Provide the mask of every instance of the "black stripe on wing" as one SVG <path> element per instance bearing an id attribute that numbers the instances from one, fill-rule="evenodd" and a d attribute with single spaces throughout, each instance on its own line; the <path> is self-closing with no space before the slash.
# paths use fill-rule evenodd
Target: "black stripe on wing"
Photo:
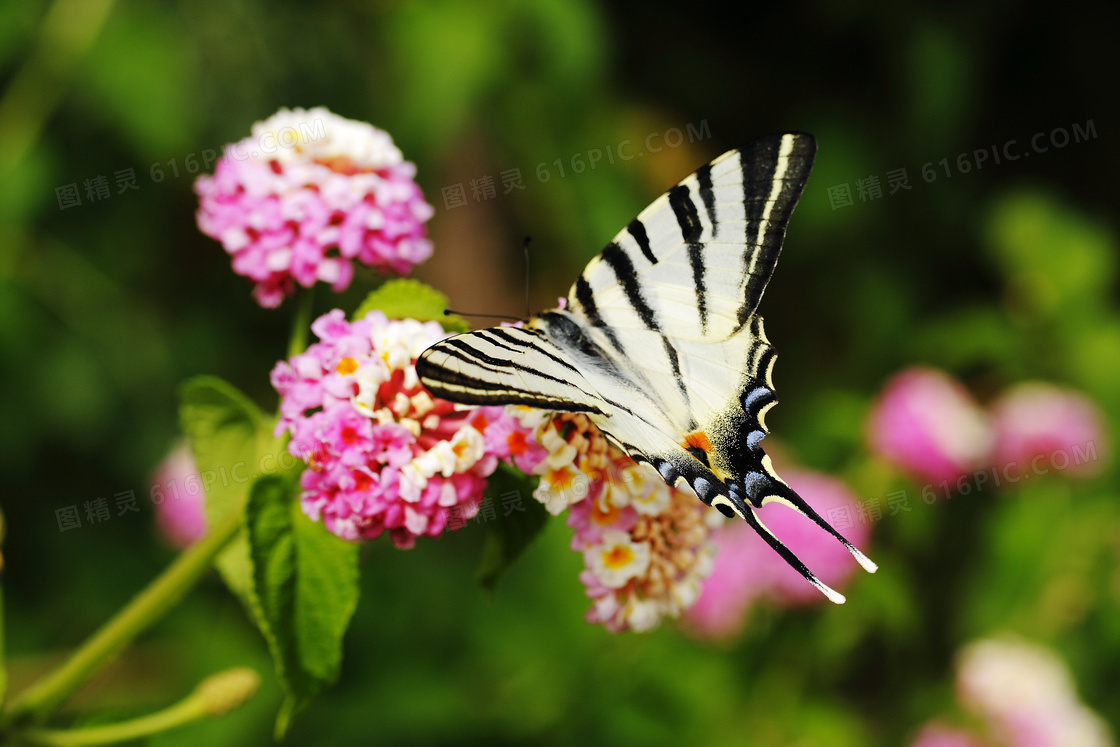
<path id="1" fill-rule="evenodd" d="M 618 244 L 611 242 L 601 253 L 600 258 L 611 268 L 623 289 L 627 300 L 645 326 L 660 335 L 666 355 L 679 389 L 687 404 L 688 396 L 686 383 L 681 376 L 681 372 L 678 352 L 659 325 L 655 311 L 651 308 L 643 296 L 636 272 L 629 255 Z M 581 274 L 579 282 L 587 283 Z"/>
<path id="2" fill-rule="evenodd" d="M 420 355 L 415 366 L 421 382 L 434 396 L 463 404 L 484 405 L 520 404 L 549 410 L 603 414 L 602 400 L 578 385 L 582 378 L 575 367 L 544 347 L 546 343 L 531 331 L 512 328 L 494 328 L 445 339 L 431 346 Z M 545 369 L 558 369 L 569 376 L 549 374 Z"/>
<path id="3" fill-rule="evenodd" d="M 701 168 L 696 172 L 696 176 L 700 195 L 704 205 L 711 228 L 713 238 L 718 238 L 718 232 L 719 222 L 717 216 L 717 211 L 715 201 L 715 197 L 711 174 L 712 170 L 712 164 L 707 164 Z"/>
<path id="4" fill-rule="evenodd" d="M 625 355 L 625 351 L 612 328 L 607 325 L 601 316 L 594 298 L 594 292 L 582 273 L 577 279 L 575 285 L 575 296 L 574 301 L 583 311 L 588 321 L 594 326 L 603 330 L 609 341 L 619 355 Z"/>
<path id="5" fill-rule="evenodd" d="M 647 260 L 652 264 L 656 264 L 659 260 L 653 253 L 647 231 L 643 222 L 636 217 L 628 226 L 627 229 L 638 245 L 640 250 Z"/>
<path id="6" fill-rule="evenodd" d="M 764 138 L 751 144 L 740 151 L 746 231 L 744 239 L 747 246 L 743 268 L 745 280 L 744 298 L 738 312 L 739 328 L 747 322 L 757 307 L 779 256 L 790 216 L 800 197 L 811 170 L 816 151 L 816 141 L 811 135 L 792 133 Z"/>
<path id="7" fill-rule="evenodd" d="M 700 241 L 703 228 L 696 205 L 690 194 L 688 185 L 680 184 L 669 190 L 669 203 L 676 217 L 683 239 L 688 245 L 688 256 L 692 271 L 695 296 L 702 332 L 707 333 L 707 302 L 704 276 L 706 268 L 702 251 L 704 246 Z"/>

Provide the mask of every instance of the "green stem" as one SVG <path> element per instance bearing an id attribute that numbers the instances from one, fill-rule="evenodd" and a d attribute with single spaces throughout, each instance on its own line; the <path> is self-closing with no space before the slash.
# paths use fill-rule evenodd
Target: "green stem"
<path id="1" fill-rule="evenodd" d="M 0 176 L 8 177 L 8 172 L 16 166 L 36 141 L 48 118 L 61 99 L 66 83 L 98 35 L 113 5 L 113 0 L 55 0 L 48 11 L 42 26 L 38 43 L 25 63 L 14 75 L 0 104 Z"/>
<path id="2" fill-rule="evenodd" d="M 310 328 L 314 294 L 314 287 L 297 291 L 296 303 L 297 304 L 293 320 L 293 324 L 288 347 L 288 358 L 303 353 L 307 347 L 308 332 Z"/>
<path id="3" fill-rule="evenodd" d="M 242 520 L 240 512 L 233 512 L 219 523 L 203 538 L 187 549 L 159 576 L 95 633 L 61 666 L 22 692 L 2 717 L 3 726 L 21 726 L 42 721 L 138 635 L 157 621 L 179 601 L 207 570 L 216 556 L 239 531 Z"/>
<path id="4" fill-rule="evenodd" d="M 6 695 L 8 680 L 7 663 L 6 659 L 5 616 L 3 593 L 3 589 L 0 585 L 0 704 L 2 704 Z M 0 545 L 2 545 L 5 535 L 6 526 L 4 514 L 0 511 Z M 0 571 L 3 571 L 3 556 L 0 554 Z"/>
<path id="5" fill-rule="evenodd" d="M 117 743 L 153 735 L 205 717 L 221 716 L 238 707 L 255 692 L 259 684 L 259 677 L 254 670 L 238 667 L 207 678 L 188 696 L 176 704 L 155 713 L 114 724 L 68 730 L 30 729 L 18 735 L 18 742 L 49 747 L 76 747 Z"/>
<path id="6" fill-rule="evenodd" d="M 78 747 L 82 745 L 99 745 L 115 743 L 147 736 L 171 729 L 201 718 L 207 715 L 205 708 L 196 698 L 188 697 L 182 701 L 159 712 L 135 719 L 110 725 L 71 730 L 32 729 L 19 734 L 19 740 L 30 744 L 57 747 Z"/>
<path id="7" fill-rule="evenodd" d="M 0 704 L 3 703 L 7 690 L 8 678 L 6 656 L 6 643 L 4 635 L 5 628 L 4 611 L 3 590 L 0 586 Z"/>

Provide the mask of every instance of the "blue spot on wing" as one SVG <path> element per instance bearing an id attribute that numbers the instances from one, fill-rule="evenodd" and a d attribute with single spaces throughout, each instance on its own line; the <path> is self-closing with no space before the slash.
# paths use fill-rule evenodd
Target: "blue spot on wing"
<path id="1" fill-rule="evenodd" d="M 743 397 L 743 407 L 746 412 L 751 413 L 754 406 L 759 403 L 768 396 L 773 396 L 773 391 L 767 387 L 763 386 L 759 386 L 752 390 Z"/>
<path id="2" fill-rule="evenodd" d="M 666 460 L 662 460 L 656 465 L 659 473 L 669 486 L 673 486 L 679 474 L 672 464 Z"/>
<path id="3" fill-rule="evenodd" d="M 749 472 L 744 475 L 743 482 L 743 487 L 751 503 L 757 505 L 762 496 L 763 490 L 771 484 L 771 479 L 766 475 L 760 472 Z"/>

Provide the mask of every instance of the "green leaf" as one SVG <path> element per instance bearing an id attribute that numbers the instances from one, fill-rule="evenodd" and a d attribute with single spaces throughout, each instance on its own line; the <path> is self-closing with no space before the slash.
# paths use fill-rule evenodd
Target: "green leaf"
<path id="1" fill-rule="evenodd" d="M 359 545 L 340 539 L 306 516 L 300 508 L 295 484 L 282 476 L 264 476 L 255 482 L 248 501 L 246 521 L 252 565 L 253 593 L 261 613 L 260 626 L 273 657 L 285 698 L 276 722 L 276 737 L 283 737 L 293 716 L 339 674 L 343 636 L 357 604 L 359 591 L 358 574 Z"/>
<path id="2" fill-rule="evenodd" d="M 534 483 L 538 478 L 527 475 L 502 462 L 489 479 L 484 501 L 488 500 L 495 509 L 496 517 L 486 523 L 486 537 L 480 565 L 476 575 L 477 581 L 487 589 L 492 590 L 501 574 L 517 559 L 544 527 L 549 515 L 544 506 L 532 497 Z M 509 494 L 516 494 L 517 498 L 508 501 L 509 505 L 522 507 L 524 511 L 512 510 L 507 515 L 502 496 L 513 497 Z"/>
<path id="3" fill-rule="evenodd" d="M 261 471 L 279 468 L 284 444 L 272 436 L 273 420 L 265 416 L 255 404 L 233 386 L 217 377 L 203 376 L 185 381 L 179 392 L 179 414 L 181 428 L 189 438 L 196 466 L 206 491 L 206 512 L 212 526 L 231 511 L 243 511 L 253 482 Z M 245 535 L 242 531 L 216 559 L 216 566 L 230 589 L 253 611 L 250 593 L 251 572 Z"/>
<path id="4" fill-rule="evenodd" d="M 353 319 L 360 319 L 373 310 L 382 311 L 389 319 L 400 319 L 409 318 L 424 322 L 429 321 L 437 321 L 449 332 L 470 332 L 470 326 L 461 316 L 444 314 L 448 307 L 448 300 L 446 296 L 428 285 L 413 279 L 395 279 L 387 281 L 369 294 L 353 315 Z"/>
<path id="5" fill-rule="evenodd" d="M 986 222 L 985 237 L 992 253 L 1007 277 L 1016 301 L 1025 305 L 1027 309 L 1043 317 L 1062 315 L 1080 321 L 1102 314 L 1116 277 L 1116 240 L 1106 223 L 1084 215 L 1045 192 L 1024 190 L 1007 194 L 992 205 Z"/>

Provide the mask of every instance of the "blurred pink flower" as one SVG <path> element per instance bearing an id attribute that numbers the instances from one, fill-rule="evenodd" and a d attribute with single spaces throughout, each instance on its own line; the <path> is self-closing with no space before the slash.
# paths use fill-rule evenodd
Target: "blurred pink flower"
<path id="1" fill-rule="evenodd" d="M 973 734 L 969 732 L 954 728 L 935 721 L 924 726 L 909 747 L 985 747 L 986 743 Z"/>
<path id="2" fill-rule="evenodd" d="M 309 463 L 301 478 L 303 510 L 314 520 L 322 519 L 330 531 L 346 539 L 374 539 L 387 530 L 397 547 L 412 547 L 418 536 L 437 536 L 446 528 L 459 528 L 478 511 L 486 479 L 497 465 L 498 455 L 487 451 L 484 434 L 469 421 L 473 411 L 430 396 L 420 383 L 414 365 L 421 351 L 447 335 L 438 323 L 388 319 L 376 310 L 350 323 L 341 310 L 335 310 L 315 320 L 311 329 L 320 339 L 304 352 L 276 365 L 271 380 L 282 398 L 277 433 L 291 432 L 291 452 Z M 501 408 L 490 414 L 501 418 Z"/>
<path id="3" fill-rule="evenodd" d="M 1078 699 L 1069 669 L 1061 659 L 1049 649 L 1016 638 L 980 640 L 962 650 L 958 666 L 957 687 L 962 703 L 987 720 L 1002 743 L 1015 747 L 1108 747 L 1114 743 L 1105 722 Z"/>
<path id="4" fill-rule="evenodd" d="M 1035 463 L 1041 468 L 1059 471 L 1072 476 L 1085 476 L 1098 473 L 1103 467 L 1102 456 L 1106 449 L 1103 415 L 1091 401 L 1076 391 L 1041 382 L 1018 384 L 1003 394 L 991 407 L 995 433 L 995 461 L 1000 467 L 1022 471 Z"/>
<path id="5" fill-rule="evenodd" d="M 867 432 L 872 450 L 917 478 L 937 483 L 947 480 L 952 481 L 985 464 L 991 452 L 992 434 L 986 415 L 963 386 L 944 372 L 928 368 L 910 368 L 896 375 L 882 391 L 869 416 Z"/>
<path id="6" fill-rule="evenodd" d="M 740 521 L 728 521 L 713 537 L 718 550 L 712 573 L 705 581 L 699 600 L 688 612 L 687 619 L 690 629 L 701 637 L 717 639 L 732 637 L 741 631 L 752 603 L 764 598 L 783 606 L 811 604 L 824 600 L 820 592 L 784 561 L 747 525 Z M 841 591 L 859 565 L 848 551 L 814 523 L 783 505 L 771 502 L 758 511 L 761 520 L 830 587 Z M 823 474 L 801 470 L 784 469 L 783 478 L 797 493 L 860 549 L 865 549 L 869 540 L 872 517 L 863 514 L 857 499 L 841 481 Z"/>
<path id="7" fill-rule="evenodd" d="M 208 523 L 205 510 L 205 495 L 202 481 L 195 465 L 189 445 L 184 443 L 171 451 L 156 468 L 150 497 L 155 507 L 155 517 L 158 530 L 162 537 L 174 547 L 183 549 L 206 534 Z"/>
<path id="8" fill-rule="evenodd" d="M 700 637 L 710 639 L 727 639 L 738 635 L 744 627 L 750 606 L 767 594 L 770 587 L 769 566 L 775 563 L 773 551 L 760 540 L 754 531 L 744 521 L 728 522 L 713 534 L 717 550 L 712 573 L 703 583 L 701 593 L 696 603 L 686 614 L 687 627 Z"/>
<path id="9" fill-rule="evenodd" d="M 434 214 L 414 180 L 415 166 L 405 161 L 388 134 L 365 123 L 346 119 L 321 108 L 280 110 L 270 119 L 253 125 L 251 136 L 226 147 L 213 175 L 200 176 L 194 187 L 201 200 L 197 218 L 201 232 L 221 242 L 232 258 L 234 271 L 255 282 L 253 294 L 263 307 L 276 307 L 298 284 L 308 288 L 318 281 L 329 283 L 336 292 L 349 287 L 354 271 L 353 260 L 383 272 L 405 274 L 433 252 L 423 224 Z"/>

